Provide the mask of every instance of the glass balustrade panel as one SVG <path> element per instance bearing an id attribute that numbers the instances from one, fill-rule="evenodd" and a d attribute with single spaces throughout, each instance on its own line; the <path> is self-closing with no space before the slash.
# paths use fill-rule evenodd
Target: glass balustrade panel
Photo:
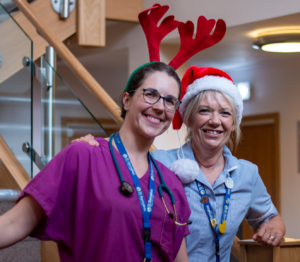
<path id="1" fill-rule="evenodd" d="M 32 41 L 20 27 L 13 18 L 7 11 L 4 6 L 0 2 L 0 91 L 0 134 L 1 136 L 30 176 L 32 176 L 32 167 L 31 154 L 26 154 L 22 149 L 23 143 L 27 142 L 31 148 L 32 142 L 32 123 L 31 119 L 32 111 L 32 77 L 31 73 L 32 47 Z M 23 61 L 24 57 L 27 57 L 28 67 L 23 67 Z M 24 61 L 26 63 L 26 58 Z"/>
<path id="2" fill-rule="evenodd" d="M 48 163 L 54 155 L 55 155 L 64 147 L 71 143 L 71 141 L 87 134 L 91 134 L 96 137 L 106 137 L 110 134 L 117 131 L 119 127 L 117 125 L 113 120 L 105 122 L 103 126 L 100 124 L 100 120 L 96 119 L 87 108 L 74 93 L 71 89 L 43 56 L 41 62 L 41 66 L 43 79 L 42 84 L 42 104 L 41 108 L 42 128 L 42 146 L 41 150 L 42 154 L 42 160 L 44 164 Z"/>

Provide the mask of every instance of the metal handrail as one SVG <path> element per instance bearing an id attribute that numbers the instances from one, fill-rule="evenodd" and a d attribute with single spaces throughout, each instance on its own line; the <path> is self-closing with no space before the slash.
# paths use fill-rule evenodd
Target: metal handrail
<path id="1" fill-rule="evenodd" d="M 0 203 L 3 202 L 14 202 L 19 198 L 20 192 L 16 190 L 8 189 L 0 189 Z"/>

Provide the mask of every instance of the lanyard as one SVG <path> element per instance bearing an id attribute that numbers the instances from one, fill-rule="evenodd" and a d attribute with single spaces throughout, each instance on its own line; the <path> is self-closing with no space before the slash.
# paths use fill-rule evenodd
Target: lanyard
<path id="1" fill-rule="evenodd" d="M 213 210 L 209 201 L 209 198 L 203 185 L 197 181 L 196 182 L 201 198 L 201 201 L 204 205 L 205 210 L 209 219 L 213 229 L 216 235 L 215 239 L 216 251 L 216 262 L 220 262 L 219 243 L 219 234 L 221 233 L 225 233 L 226 227 L 226 221 L 228 213 L 230 201 L 231 192 L 231 188 L 226 187 L 226 193 L 223 207 L 223 211 L 222 215 L 221 224 L 218 226 Z M 229 177 L 228 181 L 232 181 L 230 177 Z"/>
<path id="2" fill-rule="evenodd" d="M 154 172 L 154 168 L 149 156 L 150 171 L 149 190 L 147 203 L 146 205 L 145 200 L 140 184 L 139 179 L 136 174 L 125 148 L 118 133 L 115 133 L 114 136 L 115 142 L 117 147 L 125 162 L 133 180 L 141 207 L 142 211 L 143 219 L 143 236 L 145 244 L 145 261 L 151 261 L 151 240 L 150 242 L 151 233 L 150 218 L 152 213 L 154 202 L 155 193 Z"/>

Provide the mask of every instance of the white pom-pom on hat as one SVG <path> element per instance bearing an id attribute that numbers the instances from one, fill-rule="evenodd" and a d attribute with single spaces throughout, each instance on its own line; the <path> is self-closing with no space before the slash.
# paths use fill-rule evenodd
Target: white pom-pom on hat
<path id="1" fill-rule="evenodd" d="M 177 156 L 178 160 L 175 161 L 171 164 L 170 169 L 180 180 L 183 184 L 187 184 L 193 182 L 197 177 L 199 173 L 199 167 L 197 162 L 193 160 L 185 158 L 181 143 L 179 134 L 177 129 L 177 134 L 180 145 L 180 147 L 177 152 Z M 183 158 L 180 157 L 180 151 L 181 153 Z"/>
<path id="2" fill-rule="evenodd" d="M 170 170 L 175 173 L 182 183 L 185 184 L 193 182 L 197 177 L 199 173 L 199 168 L 198 164 L 194 160 L 186 159 L 178 159 L 171 164 Z"/>

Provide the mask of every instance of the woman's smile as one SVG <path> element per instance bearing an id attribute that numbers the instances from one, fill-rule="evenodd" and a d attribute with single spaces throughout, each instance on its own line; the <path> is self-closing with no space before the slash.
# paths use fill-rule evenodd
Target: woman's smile
<path id="1" fill-rule="evenodd" d="M 224 132 L 222 131 L 217 130 L 203 129 L 203 132 L 207 133 L 209 135 L 217 136 L 221 134 L 222 133 Z"/>
<path id="2" fill-rule="evenodd" d="M 147 120 L 152 123 L 158 125 L 156 124 L 160 124 L 163 120 L 160 118 L 156 117 L 152 115 L 144 115 Z"/>

